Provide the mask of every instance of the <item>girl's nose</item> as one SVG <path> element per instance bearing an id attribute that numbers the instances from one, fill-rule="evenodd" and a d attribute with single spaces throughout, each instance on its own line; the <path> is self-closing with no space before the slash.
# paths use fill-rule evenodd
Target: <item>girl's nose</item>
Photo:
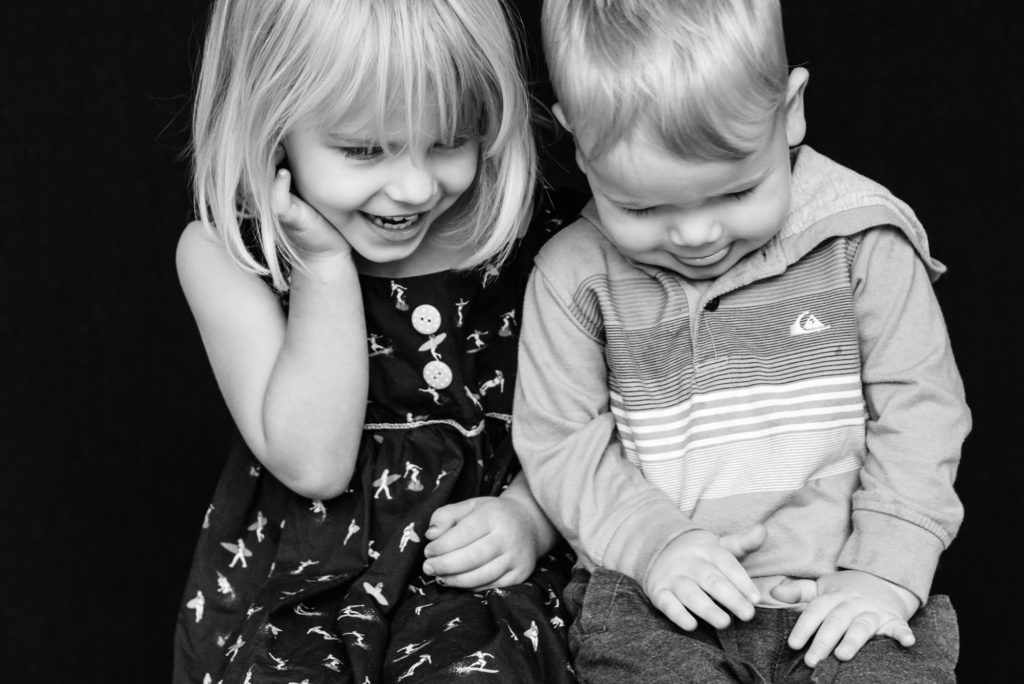
<path id="1" fill-rule="evenodd" d="M 699 214 L 675 219 L 669 230 L 670 239 L 675 246 L 690 248 L 697 248 L 717 242 L 722 237 L 722 229 L 720 223 L 712 216 Z"/>
<path id="2" fill-rule="evenodd" d="M 385 188 L 386 195 L 394 201 L 412 205 L 424 204 L 434 196 L 438 187 L 436 178 L 425 161 L 415 159 L 407 153 L 394 161 L 394 172 Z"/>

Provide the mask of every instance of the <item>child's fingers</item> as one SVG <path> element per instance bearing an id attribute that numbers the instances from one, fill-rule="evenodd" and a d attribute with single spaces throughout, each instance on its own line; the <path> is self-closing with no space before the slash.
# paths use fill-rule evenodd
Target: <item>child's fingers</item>
<path id="1" fill-rule="evenodd" d="M 443 506 L 435 510 L 431 517 L 429 526 L 425 534 L 428 539 L 433 540 L 441 536 L 469 514 L 476 506 L 475 500 L 471 499 Z"/>
<path id="2" fill-rule="evenodd" d="M 741 559 L 748 554 L 756 550 L 762 546 L 766 540 L 767 536 L 767 530 L 763 524 L 758 523 L 743 531 L 736 533 L 724 535 L 720 539 L 720 544 L 736 557 L 737 559 Z"/>
<path id="3" fill-rule="evenodd" d="M 529 576 L 529 572 L 517 569 L 513 569 L 508 571 L 498 578 L 480 586 L 466 587 L 472 591 L 484 591 L 496 588 L 504 588 L 523 583 Z"/>
<path id="4" fill-rule="evenodd" d="M 482 521 L 473 517 L 468 517 L 461 520 L 431 541 L 424 549 L 424 553 L 427 558 L 440 557 L 475 543 L 489 534 L 491 528 Z"/>
<path id="5" fill-rule="evenodd" d="M 715 566 L 717 573 L 713 573 L 701 584 L 713 598 L 720 602 L 741 619 L 748 620 L 752 618 L 754 613 L 754 604 L 761 600 L 760 593 L 743 566 L 734 558 L 729 558 Z M 713 586 L 707 583 L 717 580 L 718 572 L 724 581 Z"/>
<path id="6" fill-rule="evenodd" d="M 912 630 L 907 622 L 896 618 L 892 618 L 881 625 L 877 631 L 877 634 L 889 637 L 895 640 L 904 647 L 912 647 L 916 642 L 916 638 Z"/>
<path id="7" fill-rule="evenodd" d="M 863 613 L 853 618 L 834 651 L 836 658 L 842 661 L 850 660 L 858 653 L 861 647 L 878 632 L 878 620 L 875 614 Z"/>
<path id="8" fill-rule="evenodd" d="M 424 572 L 438 576 L 462 573 L 484 565 L 501 555 L 495 545 L 485 538 L 444 554 L 428 557 L 423 566 Z"/>
<path id="9" fill-rule="evenodd" d="M 718 569 L 712 570 L 700 580 L 699 587 L 711 598 L 732 614 L 744 621 L 748 621 L 754 617 L 755 610 L 754 604 L 759 598 L 758 592 L 746 572 L 740 567 L 738 572 L 732 572 L 732 576 Z"/>
<path id="10" fill-rule="evenodd" d="M 792 579 L 790 580 L 785 580 L 772 588 L 770 592 L 774 598 L 785 603 L 797 604 L 798 603 L 808 603 L 817 597 L 817 584 L 814 580 L 804 579 Z"/>
<path id="11" fill-rule="evenodd" d="M 481 565 L 473 566 L 464 571 L 459 572 L 438 574 L 438 583 L 443 586 L 465 589 L 478 589 L 489 585 L 497 581 L 509 571 L 508 560 L 498 556 Z"/>
<path id="12" fill-rule="evenodd" d="M 697 621 L 673 592 L 667 589 L 663 589 L 656 592 L 650 599 L 653 605 L 671 621 L 686 631 L 694 631 L 697 627 Z"/>
<path id="13" fill-rule="evenodd" d="M 828 610 L 819 609 L 812 612 L 816 605 L 826 603 L 819 600 L 809 604 L 798 620 L 790 639 L 790 646 L 794 648 L 795 636 L 800 629 L 799 637 L 805 644 L 810 638 L 809 630 L 814 636 L 808 648 L 804 658 L 805 663 L 812 668 L 831 653 L 850 628 L 858 614 L 857 610 L 846 604 L 839 604 Z M 854 635 L 852 643 L 856 643 L 862 630 L 859 626 L 857 631 Z M 869 631 L 873 631 L 875 625 L 871 625 Z M 808 619 L 801 625 L 805 618 Z"/>
<path id="14" fill-rule="evenodd" d="M 836 601 L 828 594 L 815 599 L 808 603 L 797 620 L 788 639 L 788 645 L 795 650 L 800 650 L 808 643 L 823 621 L 836 605 Z"/>
<path id="15" fill-rule="evenodd" d="M 481 566 L 502 555 L 496 539 L 491 535 L 484 535 L 468 543 L 459 546 L 443 553 L 438 553 L 433 549 L 429 553 L 423 567 L 427 574 L 437 576 L 444 576 L 462 573 Z M 456 534 L 457 528 L 448 534 Z M 440 541 L 447 541 L 447 535 Z"/>
<path id="16" fill-rule="evenodd" d="M 273 208 L 279 219 L 283 223 L 291 224 L 295 222 L 296 216 L 295 197 L 291 193 L 291 177 L 290 172 L 286 169 L 279 169 L 274 177 L 272 193 Z"/>
<path id="17" fill-rule="evenodd" d="M 692 615 L 703 619 L 716 628 L 721 629 L 729 625 L 730 621 L 729 615 L 712 600 L 708 593 L 709 589 L 720 593 L 724 591 L 726 582 L 724 578 L 716 573 L 717 577 L 713 575 L 703 575 L 701 585 L 688 577 L 681 577 L 674 581 L 671 587 L 672 592 L 678 600 Z"/>
<path id="18" fill-rule="evenodd" d="M 291 192 L 291 176 L 288 170 L 280 169 L 275 176 L 272 194 L 273 207 L 278 219 L 300 246 L 314 254 L 331 251 L 336 252 L 349 251 L 350 247 L 341 235 L 311 206 Z"/>

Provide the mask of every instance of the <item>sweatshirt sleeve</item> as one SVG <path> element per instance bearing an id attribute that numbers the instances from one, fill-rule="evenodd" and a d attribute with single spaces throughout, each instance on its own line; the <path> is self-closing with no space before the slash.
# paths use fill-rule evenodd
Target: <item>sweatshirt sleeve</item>
<path id="1" fill-rule="evenodd" d="M 587 567 L 604 566 L 644 583 L 651 563 L 670 540 L 695 527 L 661 490 L 643 478 L 642 473 L 624 457 L 617 438 L 614 419 L 608 408 L 609 397 L 602 335 L 595 311 L 575 304 L 572 293 L 562 298 L 538 265 L 530 279 L 525 298 L 513 423 L 513 440 L 532 492 L 554 525 L 571 544 Z"/>
<path id="2" fill-rule="evenodd" d="M 852 497 L 853 532 L 839 555 L 838 566 L 868 572 L 905 587 L 926 603 L 939 556 L 956 535 L 964 513 L 953 485 L 963 443 L 972 423 L 944 321 L 923 263 L 899 229 L 875 228 L 864 233 L 852 265 L 855 305 L 859 323 L 863 382 L 868 415 L 866 442 L 867 453 L 860 477 L 860 487 Z"/>

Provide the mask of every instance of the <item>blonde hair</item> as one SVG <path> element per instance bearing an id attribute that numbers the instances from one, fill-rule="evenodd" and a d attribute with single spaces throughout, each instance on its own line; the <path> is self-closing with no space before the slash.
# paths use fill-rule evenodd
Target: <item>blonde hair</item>
<path id="1" fill-rule="evenodd" d="M 545 0 L 542 21 L 545 53 L 556 94 L 565 117 L 585 155 L 594 158 L 640 131 L 682 158 L 705 161 L 742 159 L 751 154 L 762 131 L 785 106 L 788 74 L 779 0 Z"/>
<path id="2" fill-rule="evenodd" d="M 192 138 L 193 186 L 199 220 L 217 231 L 235 260 L 247 271 L 271 278 L 277 290 L 287 290 L 287 269 L 301 263 L 271 206 L 275 150 L 287 134 L 306 117 L 320 117 L 328 124 L 375 103 L 381 132 L 388 112 L 403 107 L 413 143 L 416 136 L 415 115 L 429 105 L 439 110 L 442 135 L 449 142 L 469 131 L 480 136 L 480 156 L 474 184 L 451 211 L 452 237 L 473 245 L 473 254 L 460 268 L 504 261 L 529 218 L 538 161 L 530 126 L 530 102 L 523 80 L 516 24 L 502 0 L 218 0 L 212 10 L 196 92 Z M 248 250 L 244 223 L 253 224 L 260 260 Z"/>

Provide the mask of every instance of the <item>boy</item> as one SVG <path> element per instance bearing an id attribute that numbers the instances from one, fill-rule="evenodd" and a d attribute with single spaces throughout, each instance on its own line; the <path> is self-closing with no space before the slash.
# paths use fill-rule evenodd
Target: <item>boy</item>
<path id="1" fill-rule="evenodd" d="M 931 281 L 945 269 L 929 255 L 927 238 L 912 211 L 883 188 L 803 146 L 806 69 L 787 67 L 778 0 L 545 0 L 543 19 L 545 49 L 558 99 L 554 114 L 575 137 L 577 159 L 594 195 L 581 217 L 541 251 L 527 294 L 513 430 L 518 453 L 537 499 L 579 554 L 581 569 L 566 595 L 577 617 L 572 634 L 578 670 L 584 681 L 763 681 L 768 680 L 953 681 L 957 638 L 955 615 L 946 597 L 928 597 L 938 558 L 956 534 L 963 512 L 952 484 L 970 418 Z"/>

